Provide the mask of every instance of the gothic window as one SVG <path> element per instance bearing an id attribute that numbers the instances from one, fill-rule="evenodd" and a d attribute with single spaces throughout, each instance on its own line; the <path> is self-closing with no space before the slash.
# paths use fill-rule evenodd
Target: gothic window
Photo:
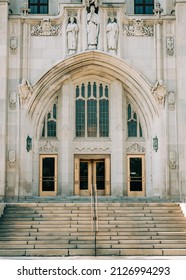
<path id="1" fill-rule="evenodd" d="M 154 4 L 154 0 L 134 0 L 134 13 L 137 14 L 153 14 Z"/>
<path id="2" fill-rule="evenodd" d="M 109 91 L 107 85 L 99 84 L 95 82 L 89 82 L 76 87 L 76 137 L 109 137 Z"/>
<path id="3" fill-rule="evenodd" d="M 57 135 L 57 105 L 55 102 L 49 109 L 46 115 L 45 115 L 42 127 L 42 137 L 56 137 Z"/>
<path id="4" fill-rule="evenodd" d="M 142 129 L 139 118 L 135 110 L 131 104 L 128 104 L 127 112 L 128 114 L 127 122 L 128 128 L 128 137 L 143 137 L 142 130 Z"/>
<path id="5" fill-rule="evenodd" d="M 31 14 L 48 14 L 48 0 L 29 0 L 29 7 L 31 10 Z"/>

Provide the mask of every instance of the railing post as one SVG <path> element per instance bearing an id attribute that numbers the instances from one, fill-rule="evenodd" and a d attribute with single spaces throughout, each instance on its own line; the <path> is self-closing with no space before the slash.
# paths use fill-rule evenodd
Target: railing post
<path id="1" fill-rule="evenodd" d="M 96 203 L 97 205 L 97 201 L 96 184 L 94 187 L 92 184 L 92 191 L 91 202 L 92 200 L 91 207 L 91 212 L 93 224 L 94 240 L 94 247 L 95 251 L 94 255 L 96 256 L 97 252 L 96 253 L 97 241 L 96 237 L 97 231 L 97 223 L 98 219 L 97 214 L 97 208 Z M 93 203 L 93 207 L 92 205 Z"/>

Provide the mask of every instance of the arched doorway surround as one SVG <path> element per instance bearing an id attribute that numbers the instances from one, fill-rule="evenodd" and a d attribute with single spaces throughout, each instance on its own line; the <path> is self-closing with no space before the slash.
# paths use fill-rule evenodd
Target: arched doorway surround
<path id="1" fill-rule="evenodd" d="M 144 135 L 145 139 L 150 139 L 149 142 L 151 141 L 153 135 L 152 132 L 154 124 L 159 116 L 158 107 L 151 93 L 152 86 L 143 75 L 134 69 L 124 61 L 116 57 L 111 56 L 111 55 L 96 51 L 86 51 L 88 52 L 72 56 L 55 64 L 51 69 L 44 74 L 40 80 L 33 86 L 34 92 L 29 102 L 27 111 L 29 122 L 32 123 L 33 133 L 33 137 L 35 141 L 39 140 L 41 122 L 46 109 L 49 105 L 48 104 L 53 102 L 56 98 L 63 84 L 65 84 L 68 80 L 77 82 L 81 77 L 94 76 L 112 81 L 117 80 L 122 84 L 123 90 L 128 99 L 137 107 L 144 130 Z M 143 154 L 145 153 L 137 150 L 137 154 Z M 144 188 L 143 190 L 143 196 L 145 193 Z M 109 186 L 107 191 L 109 194 Z M 57 189 L 54 193 L 58 193 Z M 74 194 L 72 190 L 70 194 Z M 123 167 L 127 168 L 128 167 L 123 165 Z M 133 193 L 129 191 L 130 194 Z"/>

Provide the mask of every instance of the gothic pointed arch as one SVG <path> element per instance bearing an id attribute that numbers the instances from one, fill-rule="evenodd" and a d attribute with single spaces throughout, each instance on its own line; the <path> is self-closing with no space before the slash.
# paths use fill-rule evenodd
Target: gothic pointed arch
<path id="1" fill-rule="evenodd" d="M 34 93 L 28 107 L 28 116 L 33 120 L 36 125 L 39 121 L 40 115 L 40 104 L 44 108 L 46 107 L 49 99 L 56 97 L 56 94 L 60 89 L 64 81 L 68 79 L 77 79 L 83 76 L 91 75 L 96 75 L 101 78 L 111 80 L 118 79 L 123 85 L 124 90 L 134 104 L 137 104 L 142 114 L 146 120 L 146 126 L 150 128 L 150 123 L 153 123 L 156 118 L 159 114 L 159 109 L 151 93 L 152 86 L 146 78 L 139 72 L 133 68 L 122 59 L 97 51 L 87 51 L 86 53 L 78 54 L 61 61 L 56 64 L 40 78 L 34 86 Z"/>

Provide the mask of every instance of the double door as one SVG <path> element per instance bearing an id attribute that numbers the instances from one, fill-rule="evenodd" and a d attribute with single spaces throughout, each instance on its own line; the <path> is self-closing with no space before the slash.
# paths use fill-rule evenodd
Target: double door
<path id="1" fill-rule="evenodd" d="M 87 158 L 85 156 L 81 158 L 75 156 L 75 194 L 78 195 L 87 196 L 91 195 L 92 189 L 92 187 L 96 187 L 97 191 L 97 194 L 100 196 L 106 195 L 110 195 L 110 159 L 108 158 L 101 158 L 97 157 L 93 158 Z"/>

